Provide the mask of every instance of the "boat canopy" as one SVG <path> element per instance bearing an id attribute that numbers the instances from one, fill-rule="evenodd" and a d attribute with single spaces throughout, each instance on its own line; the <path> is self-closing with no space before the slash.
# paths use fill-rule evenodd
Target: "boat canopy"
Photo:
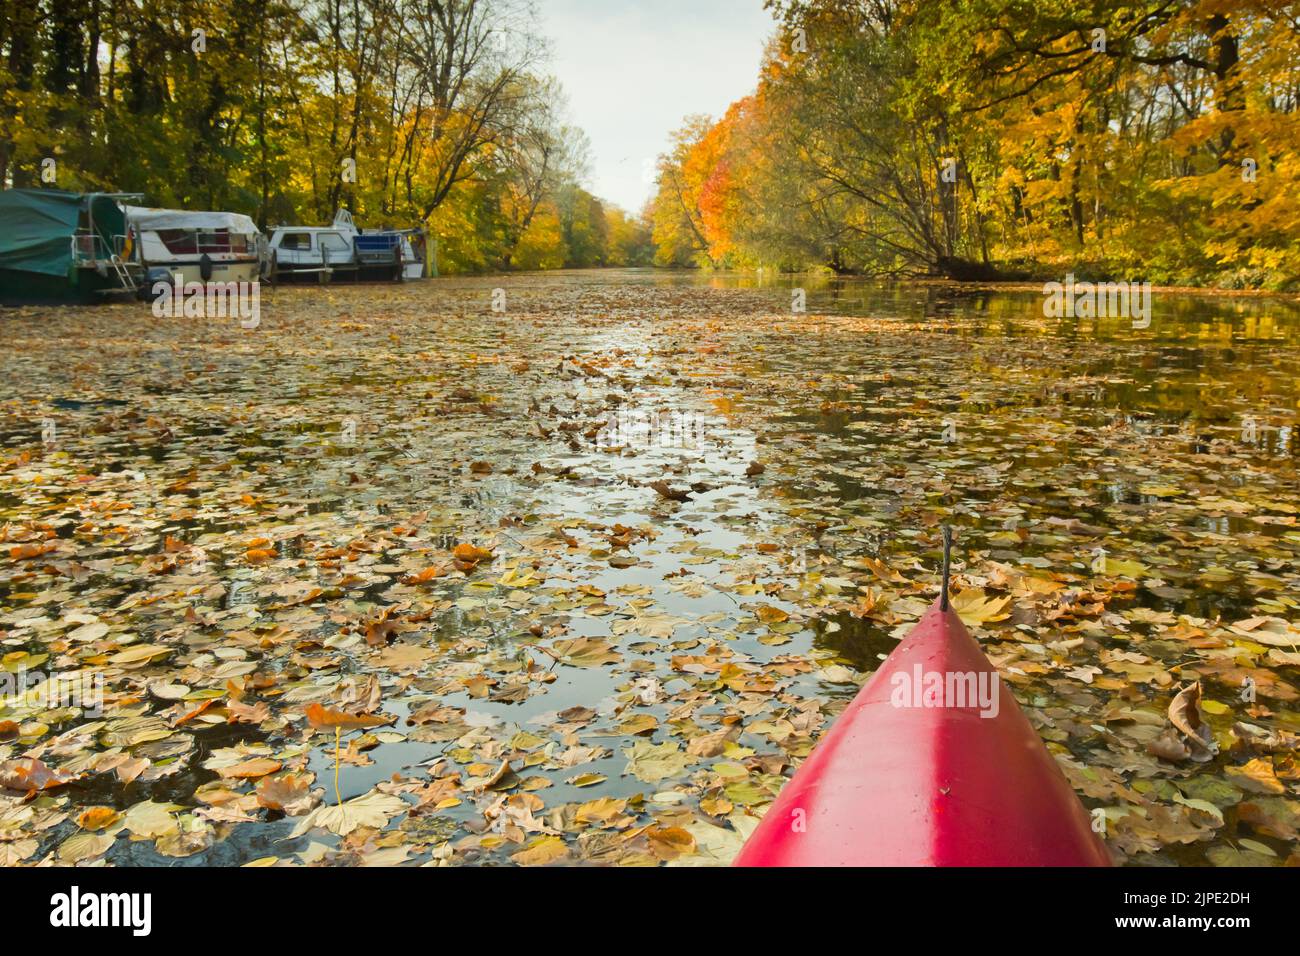
<path id="1" fill-rule="evenodd" d="M 258 235 L 259 231 L 252 219 L 244 215 L 226 212 L 173 210 L 133 206 L 126 206 L 126 213 L 131 224 L 142 231 L 187 230 L 209 232 L 223 229 L 234 235 Z"/>
<path id="2" fill-rule="evenodd" d="M 110 258 L 115 247 L 114 239 L 126 233 L 125 219 L 116 194 L 95 193 L 83 194 L 50 189 L 10 189 L 0 191 L 0 269 L 57 276 L 66 276 L 74 263 L 74 255 L 80 260 Z"/>

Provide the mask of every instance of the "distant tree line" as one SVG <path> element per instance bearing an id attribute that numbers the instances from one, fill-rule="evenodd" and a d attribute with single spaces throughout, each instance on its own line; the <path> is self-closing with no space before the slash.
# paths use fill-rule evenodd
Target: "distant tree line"
<path id="1" fill-rule="evenodd" d="M 588 162 L 585 136 L 566 121 L 562 90 L 546 76 L 546 43 L 534 32 L 535 12 L 526 0 L 68 0 L 0 0 L 0 184 L 144 193 L 150 205 L 237 211 L 252 215 L 259 225 L 328 223 L 337 207 L 348 207 L 364 225 L 426 226 L 438 242 L 443 269 L 544 268 L 647 264 L 652 254 L 648 228 L 621 209 L 604 203 L 580 186 Z M 42 179 L 43 163 L 53 159 L 53 183 Z"/>

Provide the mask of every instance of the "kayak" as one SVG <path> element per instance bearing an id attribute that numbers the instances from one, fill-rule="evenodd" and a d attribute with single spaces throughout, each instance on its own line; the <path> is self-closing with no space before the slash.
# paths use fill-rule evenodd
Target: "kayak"
<path id="1" fill-rule="evenodd" d="M 1088 813 L 997 673 L 947 600 L 946 562 L 943 594 L 885 660 L 784 787 L 735 860 L 734 866 L 1110 866 L 1111 858 Z"/>

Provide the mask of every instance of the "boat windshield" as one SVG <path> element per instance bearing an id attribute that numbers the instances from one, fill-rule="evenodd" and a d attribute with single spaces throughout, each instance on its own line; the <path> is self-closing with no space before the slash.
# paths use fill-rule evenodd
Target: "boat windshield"
<path id="1" fill-rule="evenodd" d="M 279 240 L 278 247 L 287 250 L 311 251 L 312 246 L 312 237 L 310 233 L 304 232 L 291 232 L 282 234 Z"/>
<path id="2" fill-rule="evenodd" d="M 192 255 L 206 253 L 245 253 L 249 251 L 249 237 L 239 234 L 232 234 L 229 230 L 223 229 L 208 231 L 172 229 L 160 230 L 156 233 L 171 254 L 178 255 Z"/>

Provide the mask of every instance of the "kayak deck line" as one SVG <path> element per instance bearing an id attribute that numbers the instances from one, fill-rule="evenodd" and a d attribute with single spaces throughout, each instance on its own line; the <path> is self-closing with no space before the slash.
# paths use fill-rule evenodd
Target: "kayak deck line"
<path id="1" fill-rule="evenodd" d="M 940 599 L 940 608 L 946 612 L 949 608 L 949 591 L 951 560 L 951 552 L 953 540 L 951 526 L 945 524 L 942 529 L 943 549 L 942 577 Z"/>
<path id="2" fill-rule="evenodd" d="M 996 671 L 945 598 L 947 588 L 876 671 L 784 787 L 732 864 L 741 866 L 1110 866 L 1111 855 L 1092 827 L 1089 814 Z"/>

